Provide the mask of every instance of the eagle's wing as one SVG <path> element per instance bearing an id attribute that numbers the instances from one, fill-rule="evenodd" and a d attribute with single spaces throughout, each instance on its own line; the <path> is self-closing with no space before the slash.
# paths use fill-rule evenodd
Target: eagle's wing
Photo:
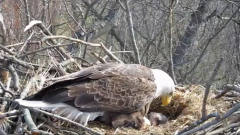
<path id="1" fill-rule="evenodd" d="M 142 108 L 143 106 L 152 101 L 156 89 L 156 85 L 154 83 L 154 78 L 151 71 L 146 67 L 138 65 L 132 64 L 114 64 L 103 64 L 84 69 L 77 73 L 70 75 L 67 77 L 44 89 L 32 97 L 31 100 L 41 100 L 46 101 L 52 103 L 61 103 L 63 102 L 76 107 L 82 111 L 88 111 L 92 112 L 99 111 L 124 112 L 132 112 Z"/>

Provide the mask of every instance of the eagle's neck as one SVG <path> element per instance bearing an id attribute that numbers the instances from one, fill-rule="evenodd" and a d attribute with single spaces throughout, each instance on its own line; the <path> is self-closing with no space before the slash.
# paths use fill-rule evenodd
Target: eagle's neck
<path id="1" fill-rule="evenodd" d="M 154 98 L 156 98 L 162 95 L 164 95 L 172 91 L 174 88 L 175 87 L 174 82 L 170 76 L 165 72 L 161 70 L 157 69 L 151 69 L 154 76 L 155 81 L 154 79 L 154 81 L 156 85 L 157 89 L 156 90 L 156 94 L 155 92 Z"/>

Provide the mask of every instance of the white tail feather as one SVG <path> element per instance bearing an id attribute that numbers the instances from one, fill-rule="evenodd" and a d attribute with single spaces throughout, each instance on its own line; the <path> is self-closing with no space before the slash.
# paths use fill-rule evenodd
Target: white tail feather
<path id="1" fill-rule="evenodd" d="M 52 104 L 42 101 L 29 101 L 21 99 L 17 99 L 14 101 L 18 102 L 21 106 L 29 107 L 33 107 L 34 109 L 34 107 L 39 108 L 50 108 L 61 107 L 65 106 L 61 103 L 56 104 Z"/>
<path id="2" fill-rule="evenodd" d="M 64 103 L 61 103 L 53 104 L 42 101 L 30 101 L 19 99 L 14 100 L 19 103 L 21 106 L 37 108 L 40 108 L 44 110 L 50 111 L 53 113 L 57 114 L 61 116 L 66 117 L 71 120 L 79 122 L 85 126 L 87 125 L 88 121 L 92 121 L 96 119 L 97 117 L 102 116 L 103 116 L 103 112 L 82 112 L 75 108 L 71 106 Z"/>

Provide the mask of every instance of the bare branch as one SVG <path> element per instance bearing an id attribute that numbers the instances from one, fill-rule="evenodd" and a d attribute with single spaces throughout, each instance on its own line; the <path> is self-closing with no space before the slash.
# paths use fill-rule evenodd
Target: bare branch
<path id="1" fill-rule="evenodd" d="M 23 45 L 18 52 L 18 55 L 22 52 L 24 48 L 27 44 L 34 34 L 34 32 L 32 32 L 28 38 L 26 40 Z"/>
<path id="2" fill-rule="evenodd" d="M 38 25 L 42 24 L 42 21 L 36 20 L 31 21 L 25 28 L 24 31 L 25 32 L 31 29 L 36 25 Z"/>
<path id="3" fill-rule="evenodd" d="M 35 123 L 34 123 L 30 113 L 29 109 L 25 108 L 23 109 L 24 119 L 29 128 L 33 135 L 34 134 L 38 134 L 49 135 L 53 135 L 53 134 L 40 130 L 38 130 L 38 129 Z"/>
<path id="4" fill-rule="evenodd" d="M 13 82 L 13 86 L 16 91 L 18 90 L 20 86 L 18 85 L 20 85 L 19 82 L 19 77 L 15 69 L 11 63 L 8 67 L 8 69 L 11 74 Z"/>
<path id="5" fill-rule="evenodd" d="M 67 75 L 68 74 L 62 66 L 61 63 L 58 62 L 54 57 L 50 56 L 50 59 L 53 64 L 56 68 L 58 72 L 62 75 Z"/>
<path id="6" fill-rule="evenodd" d="M 26 22 L 28 25 L 31 20 L 29 9 L 28 4 L 28 0 L 23 0 L 25 7 L 26 19 L 27 17 L 26 21 L 28 22 Z"/>
<path id="7" fill-rule="evenodd" d="M 140 58 L 139 51 L 136 41 L 135 36 L 133 25 L 133 22 L 131 13 L 129 5 L 128 0 L 124 0 L 124 1 L 126 8 L 127 16 L 128 26 L 130 30 L 130 34 L 134 50 L 135 58 L 135 62 L 139 64 L 141 64 Z"/>
<path id="8" fill-rule="evenodd" d="M 12 110 L 12 111 L 4 113 L 1 113 L 0 115 L 0 119 L 2 119 L 8 117 L 16 116 L 22 114 L 22 112 L 18 110 Z"/>
<path id="9" fill-rule="evenodd" d="M 0 45 L 0 49 L 1 49 L 11 55 L 15 55 L 15 53 L 11 51 L 7 48 L 2 45 Z"/>
<path id="10" fill-rule="evenodd" d="M 103 43 L 100 43 L 102 48 L 105 52 L 110 58 L 115 60 L 119 62 L 120 63 L 124 63 L 119 59 L 109 50 L 105 47 Z"/>
<path id="11" fill-rule="evenodd" d="M 214 79 L 217 74 L 217 73 L 219 70 L 223 61 L 223 59 L 221 58 L 216 65 L 214 70 L 209 80 L 206 85 L 206 89 L 205 89 L 203 101 L 202 108 L 202 118 L 205 118 L 207 114 L 206 109 L 207 100 L 211 85 L 212 85 Z"/>
<path id="12" fill-rule="evenodd" d="M 226 88 L 224 89 L 229 89 L 237 92 L 240 93 L 240 86 L 228 84 L 224 86 Z"/>
<path id="13" fill-rule="evenodd" d="M 240 108 L 240 103 L 237 104 L 230 109 L 220 118 L 215 119 L 207 123 L 193 129 L 183 133 L 180 134 L 183 135 L 188 135 L 193 134 L 197 132 L 205 129 L 209 127 L 217 124 L 230 116 L 235 112 L 239 110 Z"/>
<path id="14" fill-rule="evenodd" d="M 14 47 L 19 46 L 24 44 L 24 42 L 20 42 L 15 44 L 6 45 L 7 48 L 12 47 Z M 41 41 L 30 41 L 32 42 L 28 42 L 28 44 L 41 44 Z"/>
<path id="15" fill-rule="evenodd" d="M 169 34 L 170 32 L 169 37 L 169 57 L 170 61 L 169 59 L 170 67 L 170 71 L 171 77 L 172 77 L 175 84 L 177 84 L 177 82 L 175 78 L 174 66 L 173 59 L 173 14 L 174 4 L 174 0 L 169 0 L 169 11 L 170 9 L 169 14 Z"/>
<path id="16" fill-rule="evenodd" d="M 228 84 L 224 86 L 223 89 L 223 90 L 220 94 L 216 95 L 215 99 L 216 97 L 216 99 L 221 97 L 225 94 L 232 90 L 233 91 L 240 93 L 240 86 L 229 84 Z"/>
<path id="17" fill-rule="evenodd" d="M 23 108 L 24 118 L 27 124 L 31 131 L 35 131 L 38 130 L 37 126 L 36 126 L 31 117 L 30 111 L 26 108 L 24 110 Z"/>
<path id="18" fill-rule="evenodd" d="M 217 113 L 212 113 L 208 115 L 204 118 L 198 120 L 194 122 L 189 126 L 181 131 L 177 133 L 177 135 L 181 135 L 181 134 L 193 129 L 194 128 L 205 122 L 211 118 L 215 118 L 214 117 L 217 119 L 221 118 L 219 117 L 221 116 Z"/>
<path id="19" fill-rule="evenodd" d="M 39 27 L 43 32 L 45 34 L 48 36 L 52 36 L 52 34 L 41 21 L 33 20 L 35 21 L 31 21 L 29 25 L 25 28 L 25 32 L 26 31 L 30 29 L 35 26 Z M 63 55 L 68 59 L 72 59 L 71 55 L 67 53 L 66 52 L 64 48 L 55 48 L 59 51 L 57 51 L 64 61 L 64 57 L 61 56 Z M 56 44 L 56 42 L 52 39 L 50 37 L 50 40 L 52 44 Z M 74 61 L 75 63 L 79 68 L 80 70 L 80 66 Z"/>
<path id="20" fill-rule="evenodd" d="M 99 61 L 102 63 L 107 63 L 105 60 L 96 53 L 92 52 L 91 54 Z"/>
<path id="21" fill-rule="evenodd" d="M 89 133 L 93 133 L 95 135 L 102 135 L 102 133 L 100 133 L 89 128 L 84 126 L 81 124 L 68 119 L 55 114 L 50 113 L 36 108 L 28 108 L 35 111 L 40 112 L 46 115 L 56 118 L 60 120 L 66 121 L 77 126 L 82 129 L 88 131 Z"/>
<path id="22" fill-rule="evenodd" d="M 225 127 L 218 129 L 207 134 L 208 135 L 216 135 L 221 134 L 226 130 L 227 130 L 231 128 L 240 127 L 240 122 L 236 123 L 233 123 L 229 125 L 228 125 Z"/>
<path id="23" fill-rule="evenodd" d="M 26 68 L 33 69 L 35 68 L 31 65 L 34 65 L 32 63 L 28 63 L 24 61 L 20 60 L 15 57 L 10 55 L 4 54 L 1 59 L 1 54 L 0 56 L 0 60 L 5 61 L 9 61 L 7 62 L 12 63 L 20 65 Z"/>
<path id="24" fill-rule="evenodd" d="M 98 47 L 102 45 L 96 43 L 92 43 L 86 42 L 82 40 L 69 37 L 63 36 L 46 36 L 48 37 L 44 37 L 42 40 L 42 42 L 45 42 L 46 40 L 53 39 L 60 39 L 58 38 L 72 41 L 79 43 L 90 46 L 94 47 Z"/>
<path id="25" fill-rule="evenodd" d="M 5 93 L 9 93 L 13 98 L 14 96 L 14 95 L 12 91 L 6 89 L 1 81 L 0 82 L 0 86 L 3 91 L 3 95 Z"/>
<path id="26" fill-rule="evenodd" d="M 62 44 L 49 46 L 42 48 L 41 49 L 26 53 L 20 56 L 18 56 L 18 58 L 22 58 L 27 56 L 30 55 L 43 51 L 54 48 L 66 46 L 72 45 L 70 43 L 68 44 Z"/>

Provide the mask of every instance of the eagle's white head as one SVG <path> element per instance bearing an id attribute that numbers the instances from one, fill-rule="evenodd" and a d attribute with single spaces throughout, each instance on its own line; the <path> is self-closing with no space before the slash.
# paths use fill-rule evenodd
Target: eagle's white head
<path id="1" fill-rule="evenodd" d="M 161 98 L 162 106 L 165 106 L 169 104 L 171 100 L 173 93 L 175 89 L 175 85 L 173 79 L 165 72 L 161 70 L 157 69 L 152 69 L 152 73 L 153 73 L 155 79 L 154 81 L 157 87 L 156 92 L 154 96 L 154 98 L 160 97 Z"/>

